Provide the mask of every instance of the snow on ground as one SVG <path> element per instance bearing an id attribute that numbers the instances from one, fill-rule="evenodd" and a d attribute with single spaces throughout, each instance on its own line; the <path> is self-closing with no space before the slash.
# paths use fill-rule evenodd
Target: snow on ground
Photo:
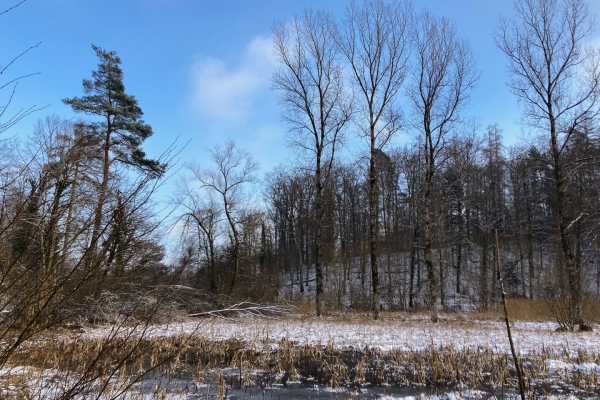
<path id="1" fill-rule="evenodd" d="M 234 339 L 242 340 L 251 345 L 269 344 L 274 347 L 279 340 L 286 339 L 298 345 L 326 345 L 331 343 L 338 348 L 380 348 L 383 352 L 394 349 L 415 350 L 452 346 L 458 351 L 464 348 L 475 349 L 481 347 L 487 347 L 499 352 L 510 352 L 504 320 L 487 320 L 445 319 L 435 325 L 423 317 L 411 316 L 404 318 L 392 318 L 375 321 L 366 319 L 348 320 L 338 317 L 325 318 L 307 317 L 268 318 L 255 316 L 247 316 L 231 319 L 218 318 L 200 319 L 191 319 L 186 322 L 156 326 L 151 329 L 150 334 L 155 336 L 188 335 L 201 335 L 207 339 L 216 341 Z M 577 350 L 584 350 L 591 353 L 600 353 L 600 334 L 596 332 L 557 332 L 557 324 L 550 322 L 522 322 L 518 321 L 513 324 L 513 340 L 518 351 L 523 354 L 544 351 L 567 357 L 577 355 Z M 83 335 L 95 337 L 101 336 L 106 333 L 100 328 L 90 328 Z"/>
<path id="2" fill-rule="evenodd" d="M 271 349 L 276 347 L 281 340 L 288 340 L 299 346 L 310 345 L 332 345 L 340 349 L 353 348 L 378 348 L 384 351 L 396 349 L 411 351 L 449 346 L 459 351 L 465 349 L 490 348 L 498 352 L 510 352 L 504 321 L 498 320 L 469 320 L 469 316 L 451 315 L 436 324 L 430 322 L 425 316 L 397 314 L 387 314 L 379 321 L 343 315 L 331 317 L 294 316 L 278 318 L 251 316 L 232 318 L 214 318 L 191 319 L 183 322 L 153 326 L 145 334 L 154 336 L 197 335 L 209 340 L 218 341 L 232 339 L 243 340 L 250 346 L 260 349 Z M 528 322 L 518 321 L 513 324 L 513 336 L 516 347 L 521 354 L 536 353 L 556 354 L 556 359 L 546 359 L 545 363 L 548 373 L 561 375 L 565 372 L 578 372 L 600 376 L 600 366 L 594 363 L 579 363 L 574 360 L 580 351 L 591 353 L 600 353 L 600 333 L 596 332 L 557 332 L 557 324 L 550 322 Z M 23 375 L 25 386 L 44 396 L 57 390 L 61 380 L 57 381 L 51 370 L 45 370 L 32 375 L 27 367 L 18 367 L 9 371 L 0 370 L 0 377 Z M 450 392 L 439 396 L 393 397 L 382 397 L 382 399 L 392 399 L 419 400 L 424 399 L 447 400 L 487 398 L 484 392 Z M 99 338 L 112 333 L 109 327 L 89 327 L 78 333 L 78 337 Z M 0 387 L 0 398 L 7 394 L 16 393 L 16 386 Z M 553 398 L 562 400 L 570 397 L 561 395 Z M 183 395 L 177 398 L 187 398 Z"/>

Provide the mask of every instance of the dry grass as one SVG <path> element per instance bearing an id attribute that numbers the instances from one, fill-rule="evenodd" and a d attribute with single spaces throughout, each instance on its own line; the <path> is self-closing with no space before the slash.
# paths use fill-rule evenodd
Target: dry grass
<path id="1" fill-rule="evenodd" d="M 553 321 L 554 318 L 547 301 L 543 299 L 508 298 L 507 305 L 511 320 L 536 322 L 541 321 Z M 441 316 L 451 320 L 458 319 L 496 320 L 504 318 L 501 305 L 499 303 L 496 305 L 492 304 L 488 310 L 484 312 L 460 313 L 439 311 Z M 393 312 L 382 311 L 380 314 L 382 319 L 391 320 L 408 320 L 418 318 L 428 319 L 430 313 L 424 309 L 415 311 L 407 312 L 391 311 Z M 372 320 L 370 312 L 366 311 L 357 312 L 339 311 L 326 311 L 323 316 L 337 318 L 341 320 L 363 321 L 367 323 Z M 303 314 L 308 315 L 314 314 L 314 304 L 304 296 L 295 300 L 291 303 Z M 589 306 L 600 311 L 600 302 L 597 305 Z"/>
<path id="2" fill-rule="evenodd" d="M 561 318 L 557 314 L 557 304 L 551 300 L 543 299 L 534 299 L 534 300 L 518 298 L 509 298 L 507 301 L 509 316 L 512 321 L 529 321 L 533 322 L 554 321 Z M 596 300 L 586 300 L 584 311 L 584 320 L 589 323 L 600 322 L 600 301 Z M 504 319 L 500 305 L 496 307 L 491 307 L 488 311 L 472 313 L 465 317 L 469 319 L 488 320 Z"/>
<path id="3" fill-rule="evenodd" d="M 530 321 L 535 322 L 550 321 L 554 320 L 553 316 L 547 301 L 540 299 L 534 299 L 534 300 L 518 298 L 507 298 L 507 306 L 510 319 L 514 321 Z M 498 305 L 493 305 L 486 311 L 481 311 L 468 314 L 465 318 L 463 313 L 462 319 L 463 318 L 483 320 L 498 320 L 504 318 L 501 305 L 497 304 Z"/>
<path id="4" fill-rule="evenodd" d="M 530 321 L 546 321 L 553 320 L 553 316 L 547 303 L 545 300 L 513 299 L 507 299 L 507 307 L 511 320 Z"/>
<path id="5" fill-rule="evenodd" d="M 307 315 L 311 315 L 315 313 L 316 307 L 314 301 L 310 298 L 304 295 L 299 296 L 294 296 L 292 300 L 286 300 L 288 304 L 295 308 L 301 314 Z"/>
<path id="6" fill-rule="evenodd" d="M 155 384 L 150 393 L 156 399 L 167 397 L 166 384 L 184 380 L 211 384 L 211 393 L 225 395 L 228 385 L 255 386 L 296 381 L 311 382 L 316 381 L 334 387 L 360 387 L 364 385 L 422 386 L 432 388 L 495 388 L 515 385 L 514 368 L 507 354 L 490 347 L 467 348 L 457 351 L 455 346 L 446 345 L 410 350 L 393 350 L 385 352 L 375 348 L 343 348 L 332 343 L 300 345 L 285 337 L 276 341 L 261 339 L 246 341 L 236 337 L 226 340 L 213 340 L 200 334 L 147 337 L 137 335 L 102 337 L 97 338 L 82 336 L 72 339 L 70 332 L 58 330 L 40 338 L 37 342 L 21 347 L 10 362 L 19 369 L 6 369 L 0 376 L 0 398 L 43 399 L 50 391 L 55 399 L 76 394 L 83 396 L 103 390 L 114 395 L 121 393 L 139 394 L 134 385 L 143 379 L 154 378 Z M 565 370 L 554 374 L 548 369 L 546 361 L 559 359 L 571 363 L 600 362 L 600 354 L 581 349 L 575 354 L 570 354 L 567 348 L 559 358 L 554 348 L 529 353 L 524 361 L 530 389 L 542 394 L 548 378 L 565 387 L 572 386 L 587 392 L 598 392 L 598 376 Z M 331 314 L 323 318 L 322 323 L 341 321 L 359 325 L 375 324 L 367 314 Z M 536 308 L 541 303 L 516 301 L 511 304 L 512 308 L 521 310 L 520 317 L 525 320 L 538 320 L 544 311 Z M 383 319 L 401 321 L 408 324 L 419 324 L 427 315 L 417 316 L 400 313 L 382 313 Z M 461 325 L 470 321 L 455 314 L 446 314 L 442 323 Z M 236 375 L 224 375 L 218 372 L 225 368 L 236 368 Z M 188 390 L 183 387 L 169 389 L 170 393 Z M 499 318 L 490 313 L 487 318 Z"/>

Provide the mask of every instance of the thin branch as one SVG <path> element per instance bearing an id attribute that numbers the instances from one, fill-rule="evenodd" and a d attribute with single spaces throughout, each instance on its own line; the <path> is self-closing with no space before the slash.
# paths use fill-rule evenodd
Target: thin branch
<path id="1" fill-rule="evenodd" d="M 0 75 L 4 73 L 15 61 L 31 50 L 38 47 L 41 43 L 40 41 L 39 43 L 30 47 L 24 51 L 20 54 L 15 57 L 1 70 L 0 71 Z"/>
<path id="2" fill-rule="evenodd" d="M 1 12 L 0 11 L 0 15 L 1 15 L 5 14 L 14 9 L 18 7 L 26 1 L 27 0 L 23 0 L 21 1 L 15 5 Z"/>

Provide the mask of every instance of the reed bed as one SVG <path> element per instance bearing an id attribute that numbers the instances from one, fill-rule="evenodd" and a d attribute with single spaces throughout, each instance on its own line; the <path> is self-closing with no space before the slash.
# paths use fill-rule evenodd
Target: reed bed
<path id="1" fill-rule="evenodd" d="M 200 329 L 194 334 L 149 335 L 147 331 L 105 336 L 91 335 L 69 335 L 59 331 L 50 333 L 19 349 L 0 373 L 0 398 L 40 399 L 45 398 L 84 398 L 103 392 L 106 398 L 136 398 L 143 395 L 158 399 L 189 392 L 191 385 L 211 385 L 215 396 L 225 396 L 227 387 L 260 387 L 301 383 L 318 383 L 335 388 L 357 388 L 373 385 L 388 385 L 396 387 L 418 387 L 439 390 L 462 388 L 492 391 L 515 388 L 516 383 L 514 365 L 506 352 L 492 346 L 476 346 L 437 345 L 432 339 L 428 346 L 394 348 L 383 350 L 373 346 L 345 346 L 333 341 L 322 343 L 301 343 L 288 337 L 269 338 L 269 334 L 264 332 L 251 340 L 244 334 L 218 341 Z M 558 392 L 599 395 L 599 370 L 593 369 L 600 364 L 600 353 L 581 347 L 575 351 L 566 343 L 563 348 L 524 349 L 522 360 L 530 393 L 546 394 Z M 241 332 L 248 321 L 239 321 Z M 354 320 L 358 324 L 372 324 L 368 321 Z M 459 325 L 465 322 L 458 319 L 453 322 Z M 586 371 L 581 365 L 592 367 Z"/>

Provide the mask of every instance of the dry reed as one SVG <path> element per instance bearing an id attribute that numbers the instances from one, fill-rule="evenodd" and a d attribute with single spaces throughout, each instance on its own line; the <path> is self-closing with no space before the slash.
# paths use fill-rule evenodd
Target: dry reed
<path id="1" fill-rule="evenodd" d="M 376 348 L 356 348 L 336 346 L 333 342 L 301 346 L 286 338 L 276 341 L 248 342 L 235 338 L 227 340 L 211 340 L 201 334 L 145 337 L 141 334 L 95 338 L 83 336 L 70 338 L 62 332 L 54 332 L 39 338 L 36 342 L 21 347 L 11 360 L 12 370 L 7 366 L 0 376 L 0 398 L 41 398 L 50 391 L 58 398 L 76 393 L 83 394 L 104 391 L 111 394 L 130 393 L 130 399 L 141 392 L 140 383 L 150 379 L 154 386 L 147 390 L 156 399 L 165 397 L 167 384 L 175 382 L 211 383 L 212 392 L 220 398 L 226 395 L 229 385 L 245 387 L 315 381 L 333 388 L 340 387 L 356 388 L 368 385 L 416 386 L 437 389 L 468 388 L 493 390 L 500 387 L 515 387 L 515 372 L 507 354 L 489 347 L 465 348 L 458 350 L 453 346 L 431 346 L 412 350 L 397 349 L 384 352 Z M 570 368 L 555 370 L 548 368 L 547 360 L 556 360 L 576 364 L 593 363 L 600 364 L 600 354 L 581 349 L 571 355 L 566 347 L 561 351 L 550 349 L 529 352 L 523 360 L 529 391 L 543 394 L 550 390 L 551 383 L 567 390 L 577 389 L 587 393 L 598 393 L 598 376 L 594 373 L 586 373 Z M 171 386 L 168 391 L 184 393 L 190 389 L 187 385 Z M 235 374 L 222 374 L 223 369 L 235 369 Z M 357 323 L 372 323 L 357 317 Z"/>

